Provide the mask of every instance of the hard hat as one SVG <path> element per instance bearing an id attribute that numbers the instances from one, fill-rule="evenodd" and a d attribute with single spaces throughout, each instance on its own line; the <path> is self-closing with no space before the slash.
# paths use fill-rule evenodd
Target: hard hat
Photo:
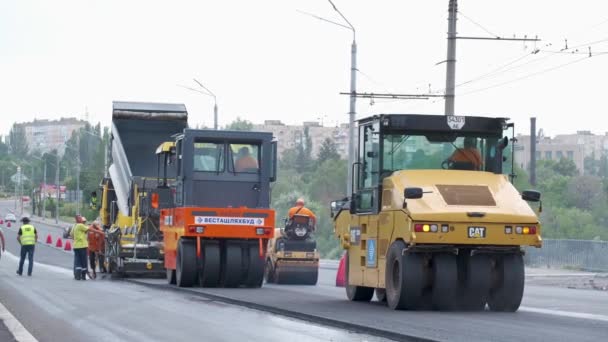
<path id="1" fill-rule="evenodd" d="M 304 199 L 302 198 L 298 198 L 296 202 L 296 204 L 299 204 L 304 205 Z"/>

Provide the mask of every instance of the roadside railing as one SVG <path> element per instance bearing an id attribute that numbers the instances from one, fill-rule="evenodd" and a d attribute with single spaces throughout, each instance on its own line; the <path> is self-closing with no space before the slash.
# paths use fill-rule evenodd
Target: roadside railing
<path id="1" fill-rule="evenodd" d="M 608 272 L 608 241 L 579 240 L 561 239 L 543 239 L 543 248 L 527 248 L 524 260 L 526 265 L 532 267 L 556 268 L 574 269 L 597 272 Z"/>

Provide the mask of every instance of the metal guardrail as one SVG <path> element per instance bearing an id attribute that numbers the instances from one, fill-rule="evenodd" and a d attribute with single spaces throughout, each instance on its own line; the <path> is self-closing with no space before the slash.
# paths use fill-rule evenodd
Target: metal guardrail
<path id="1" fill-rule="evenodd" d="M 527 266 L 535 267 L 575 269 L 598 272 L 608 272 L 608 241 L 579 240 L 559 239 L 543 239 L 543 247 L 539 249 L 531 247 L 526 249 L 525 262 Z"/>

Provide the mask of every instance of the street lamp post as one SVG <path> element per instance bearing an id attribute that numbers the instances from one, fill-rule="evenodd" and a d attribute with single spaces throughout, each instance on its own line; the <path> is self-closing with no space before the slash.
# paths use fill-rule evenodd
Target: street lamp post
<path id="1" fill-rule="evenodd" d="M 59 222 L 59 211 L 60 191 L 59 178 L 60 166 L 60 162 L 59 155 L 57 154 L 55 178 L 56 192 L 55 214 L 55 223 L 58 224 Z"/>
<path id="2" fill-rule="evenodd" d="M 200 82 L 198 80 L 194 79 L 193 79 L 198 85 L 206 91 L 208 92 L 208 95 L 212 96 L 214 100 L 214 130 L 218 130 L 218 112 L 217 99 L 216 95 L 212 92 Z"/>
<path id="3" fill-rule="evenodd" d="M 351 63 L 350 86 L 349 120 L 349 131 L 348 135 L 349 139 L 348 146 L 348 161 L 347 192 L 347 196 L 351 197 L 356 189 L 352 189 L 353 168 L 355 152 L 355 130 L 356 108 L 356 82 L 357 58 L 356 31 L 354 27 L 348 20 L 339 10 L 331 0 L 328 0 L 334 9 L 348 25 L 348 27 L 341 25 L 340 26 L 345 27 L 351 30 L 353 35 L 353 40 L 351 46 Z"/>

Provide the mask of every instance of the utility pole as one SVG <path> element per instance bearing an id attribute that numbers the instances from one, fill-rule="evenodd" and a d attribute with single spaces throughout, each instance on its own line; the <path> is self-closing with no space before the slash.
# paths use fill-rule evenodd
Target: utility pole
<path id="1" fill-rule="evenodd" d="M 46 196 L 47 170 L 47 162 L 45 158 L 44 162 L 43 181 L 42 194 L 41 199 L 42 197 L 42 216 L 45 220 L 46 216 L 46 205 L 45 207 L 46 201 Z"/>
<path id="2" fill-rule="evenodd" d="M 214 101 L 214 130 L 218 130 L 218 113 L 217 98 L 215 94 L 202 84 L 202 83 L 195 79 L 193 79 L 200 87 L 204 89 L 207 93 L 201 91 L 197 91 L 199 92 L 207 95 L 213 97 Z"/>
<path id="3" fill-rule="evenodd" d="M 449 6 L 448 13 L 449 11 L 448 24 L 448 37 L 446 78 L 445 105 L 445 115 L 453 116 L 455 111 L 455 94 L 456 50 L 456 38 L 457 33 L 456 29 L 457 25 L 457 0 L 449 0 Z"/>
<path id="4" fill-rule="evenodd" d="M 536 132 L 536 117 L 531 117 L 530 120 L 531 125 L 530 126 L 531 130 L 530 139 L 530 177 L 529 181 L 532 186 L 536 186 L 536 139 L 537 141 Z"/>
<path id="5" fill-rule="evenodd" d="M 351 62 L 350 85 L 349 119 L 348 146 L 348 155 L 347 196 L 350 197 L 357 190 L 352 188 L 353 170 L 353 166 L 356 152 L 355 135 L 356 103 L 356 83 L 357 61 L 356 31 L 354 27 L 348 20 L 339 10 L 331 0 L 328 0 L 334 9 L 342 18 L 346 22 L 348 26 L 340 24 L 320 18 L 319 19 L 326 21 L 351 30 L 353 35 L 353 39 L 351 45 Z"/>
<path id="6" fill-rule="evenodd" d="M 17 177 L 18 181 L 17 186 L 18 189 L 17 198 L 20 204 L 20 210 L 22 216 L 23 211 L 22 192 L 22 178 L 21 173 L 22 171 L 21 166 L 18 166 L 17 169 Z"/>
<path id="7" fill-rule="evenodd" d="M 218 109 L 217 102 L 215 102 L 214 107 L 214 130 L 218 130 Z"/>
<path id="8" fill-rule="evenodd" d="M 55 175 L 56 193 L 55 216 L 55 223 L 58 224 L 59 222 L 59 208 L 60 194 L 59 175 L 60 169 L 59 156 L 57 153 L 56 158 L 57 156 L 56 171 Z"/>
<path id="9" fill-rule="evenodd" d="M 81 207 L 80 198 L 80 162 L 81 164 L 80 155 L 80 128 L 77 133 L 77 148 L 76 155 L 77 159 L 76 164 L 77 162 L 76 169 L 77 176 L 76 179 L 77 185 L 76 198 L 77 206 L 76 213 L 79 217 L 80 213 L 80 205 Z"/>
<path id="10" fill-rule="evenodd" d="M 443 62 L 446 62 L 446 85 L 444 97 L 445 99 L 445 115 L 454 115 L 455 113 L 456 61 L 456 42 L 458 39 L 477 40 L 510 41 L 519 41 L 526 42 L 528 41 L 537 42 L 541 40 L 537 38 L 505 38 L 497 36 L 493 37 L 465 37 L 457 35 L 457 24 L 458 2 L 457 0 L 449 0 L 448 13 L 448 34 L 447 59 Z"/>

